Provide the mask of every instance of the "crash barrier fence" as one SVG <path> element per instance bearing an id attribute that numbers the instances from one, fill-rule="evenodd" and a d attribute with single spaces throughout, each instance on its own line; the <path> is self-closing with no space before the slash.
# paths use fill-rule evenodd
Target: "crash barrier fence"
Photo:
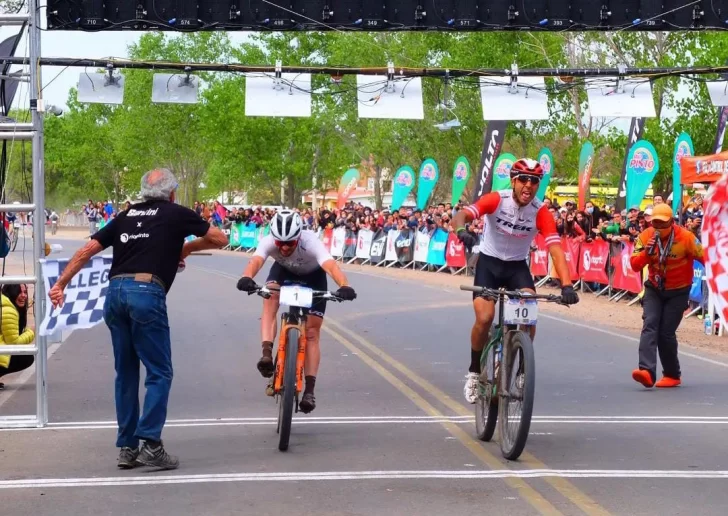
<path id="1" fill-rule="evenodd" d="M 353 230 L 340 227 L 333 229 L 318 229 L 319 237 L 334 258 L 340 262 L 387 268 L 400 268 L 454 274 L 473 275 L 479 252 L 468 251 L 454 233 L 439 228 L 429 232 L 409 228 L 400 230 Z M 630 260 L 635 245 L 630 242 L 609 242 L 599 239 L 587 242 L 562 236 L 562 245 L 574 286 L 583 292 L 605 297 L 611 302 L 627 301 L 627 305 L 638 303 L 643 295 L 647 269 L 637 273 L 631 269 Z M 692 286 L 690 293 L 690 310 L 685 314 L 685 318 L 698 315 L 705 318 L 712 312 L 710 332 L 722 335 L 725 327 L 715 311 L 707 286 L 704 266 L 695 260 Z M 259 240 L 269 232 L 268 226 L 257 226 L 251 223 L 233 223 L 223 228 L 229 239 L 228 250 L 251 252 L 256 248 Z M 537 287 L 549 283 L 556 275 L 544 238 L 539 234 L 534 240 L 528 262 Z"/>

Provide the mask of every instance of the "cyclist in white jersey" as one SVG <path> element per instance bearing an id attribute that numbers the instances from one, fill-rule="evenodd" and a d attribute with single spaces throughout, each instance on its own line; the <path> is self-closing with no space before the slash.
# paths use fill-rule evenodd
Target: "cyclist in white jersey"
<path id="1" fill-rule="evenodd" d="M 291 210 L 283 210 L 275 214 L 270 223 L 270 234 L 261 239 L 237 286 L 239 290 L 249 292 L 255 291 L 256 285 L 253 279 L 260 270 L 268 257 L 272 257 L 274 261 L 266 281 L 267 287 L 277 287 L 289 283 L 297 283 L 319 291 L 328 290 L 327 274 L 340 286 L 335 295 L 345 300 L 352 300 L 356 298 L 355 290 L 348 285 L 347 278 L 314 232 L 303 229 L 303 223 L 299 214 Z M 302 412 L 309 413 L 316 408 L 314 389 L 320 361 L 319 337 L 326 306 L 326 299 L 315 299 L 308 315 L 306 330 L 307 347 L 304 366 L 305 388 L 299 407 Z M 273 345 L 277 330 L 277 314 L 279 306 L 279 295 L 275 291 L 269 299 L 264 300 L 261 322 L 262 344 L 262 356 L 256 365 L 263 377 L 270 378 L 274 374 Z"/>
<path id="2" fill-rule="evenodd" d="M 575 304 L 579 299 L 573 288 L 566 259 L 553 217 L 536 195 L 543 171 L 539 162 L 528 159 L 519 159 L 511 169 L 512 190 L 493 192 L 484 195 L 475 203 L 459 211 L 453 219 L 453 225 L 460 240 L 468 247 L 475 247 L 476 237 L 465 229 L 466 223 L 481 217 L 485 217 L 484 237 L 480 245 L 474 285 L 495 289 L 519 290 L 535 293 L 535 285 L 526 260 L 533 240 L 538 232 L 543 235 L 562 285 L 562 303 Z M 480 370 L 480 356 L 485 345 L 495 312 L 495 302 L 473 294 L 473 304 L 476 318 L 471 333 L 471 361 L 464 389 L 465 400 L 472 404 L 477 401 Z M 531 339 L 535 337 L 535 326 L 531 326 Z"/>

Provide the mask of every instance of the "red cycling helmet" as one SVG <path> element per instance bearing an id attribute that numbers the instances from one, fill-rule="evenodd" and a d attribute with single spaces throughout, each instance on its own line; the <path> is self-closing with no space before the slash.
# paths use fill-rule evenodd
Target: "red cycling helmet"
<path id="1" fill-rule="evenodd" d="M 540 178 L 543 176 L 543 170 L 540 163 L 538 161 L 526 158 L 521 158 L 514 163 L 510 171 L 511 178 L 521 174 L 526 174 L 536 176 Z"/>

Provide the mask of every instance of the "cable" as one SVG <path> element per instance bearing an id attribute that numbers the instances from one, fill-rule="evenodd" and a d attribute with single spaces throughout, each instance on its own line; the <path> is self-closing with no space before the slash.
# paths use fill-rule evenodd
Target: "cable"
<path id="1" fill-rule="evenodd" d="M 622 28 L 615 31 L 617 33 L 627 29 L 627 28 L 634 27 L 638 26 L 644 23 L 664 16 L 693 5 L 697 4 L 701 2 L 701 0 L 695 0 L 689 3 L 675 8 L 647 19 L 643 20 L 639 20 L 637 23 L 633 22 L 632 24 L 626 25 Z"/>

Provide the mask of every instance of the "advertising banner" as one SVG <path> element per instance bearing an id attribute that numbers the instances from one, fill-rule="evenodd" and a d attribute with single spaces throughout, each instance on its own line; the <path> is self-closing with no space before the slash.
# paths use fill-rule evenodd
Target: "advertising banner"
<path id="1" fill-rule="evenodd" d="M 543 170 L 544 174 L 539 186 L 537 193 L 537 198 L 542 201 L 546 194 L 554 169 L 554 160 L 551 151 L 547 148 L 543 148 L 539 153 L 538 160 Z"/>
<path id="2" fill-rule="evenodd" d="M 459 202 L 462 196 L 463 192 L 467 185 L 471 174 L 471 168 L 469 162 L 465 156 L 461 156 L 456 159 L 453 169 L 452 192 L 451 202 L 453 206 Z"/>
<path id="3" fill-rule="evenodd" d="M 427 263 L 436 266 L 444 266 L 446 263 L 446 257 L 445 257 L 448 240 L 448 232 L 439 228 L 431 235 L 427 256 Z"/>
<path id="4" fill-rule="evenodd" d="M 463 245 L 454 233 L 450 233 L 448 237 L 446 259 L 446 264 L 450 267 L 461 268 L 466 266 L 466 253 Z"/>
<path id="5" fill-rule="evenodd" d="M 387 234 L 383 230 L 379 230 L 373 235 L 370 250 L 370 260 L 372 264 L 377 264 L 383 261 L 386 249 L 387 242 L 388 238 Z"/>
<path id="6" fill-rule="evenodd" d="M 370 252 L 372 244 L 374 233 L 369 230 L 360 230 L 357 236 L 356 254 L 356 258 L 363 259 L 370 259 Z"/>
<path id="7" fill-rule="evenodd" d="M 348 259 L 355 258 L 357 249 L 357 236 L 355 232 L 349 229 L 345 229 L 345 237 L 343 251 L 343 258 Z"/>
<path id="8" fill-rule="evenodd" d="M 505 137 L 508 121 L 501 120 L 499 121 L 489 121 L 484 136 L 483 148 L 479 170 L 479 174 L 476 178 L 475 186 L 473 190 L 473 202 L 477 201 L 481 196 L 492 191 L 495 161 L 499 156 Z"/>
<path id="9" fill-rule="evenodd" d="M 439 178 L 439 168 L 434 159 L 428 158 L 421 165 L 418 179 L 417 198 L 417 208 L 421 210 L 425 208 L 427 204 Z"/>
<path id="10" fill-rule="evenodd" d="M 345 172 L 340 181 L 337 200 L 337 207 L 340 209 L 344 208 L 353 190 L 356 189 L 357 184 L 360 179 L 360 174 L 358 170 L 353 168 Z"/>
<path id="11" fill-rule="evenodd" d="M 395 250 L 399 263 L 403 265 L 409 264 L 412 260 L 413 252 L 414 235 L 415 231 L 408 229 L 404 229 L 400 231 L 395 243 Z"/>
<path id="12" fill-rule="evenodd" d="M 416 231 L 415 236 L 414 261 L 421 263 L 426 263 L 427 261 L 430 242 L 430 237 L 427 233 L 420 231 Z"/>
<path id="13" fill-rule="evenodd" d="M 640 140 L 634 144 L 630 151 L 627 168 L 627 183 L 626 208 L 629 209 L 633 206 L 638 206 L 640 205 L 649 186 L 652 182 L 659 169 L 659 159 L 656 151 L 653 145 L 649 142 L 645 140 Z"/>
<path id="14" fill-rule="evenodd" d="M 387 235 L 386 248 L 385 254 L 384 261 L 388 262 L 392 262 L 397 261 L 397 257 L 395 243 L 399 236 L 400 231 L 396 230 L 390 230 Z"/>
<path id="15" fill-rule="evenodd" d="M 534 239 L 533 243 L 537 250 L 531 252 L 530 266 L 531 274 L 535 277 L 544 277 L 548 275 L 548 250 L 545 241 L 545 239 L 539 232 Z"/>
<path id="16" fill-rule="evenodd" d="M 507 190 L 511 188 L 511 183 L 510 172 L 512 167 L 516 160 L 516 157 L 510 153 L 506 153 L 500 155 L 496 161 L 494 168 L 492 191 L 496 191 Z"/>
<path id="17" fill-rule="evenodd" d="M 675 143 L 673 162 L 673 194 L 672 205 L 673 213 L 678 213 L 682 198 L 681 171 L 681 158 L 693 156 L 694 152 L 693 144 L 691 138 L 687 133 L 683 132 L 678 137 Z"/>
<path id="18" fill-rule="evenodd" d="M 579 170 L 578 183 L 578 201 L 577 205 L 579 210 L 585 210 L 585 204 L 589 198 L 590 194 L 590 182 L 594 161 L 594 149 L 593 145 L 590 141 L 586 141 L 582 146 L 580 154 L 578 172 Z"/>
<path id="19" fill-rule="evenodd" d="M 607 268 L 609 257 L 609 245 L 606 241 L 600 240 L 595 240 L 592 242 L 581 244 L 581 263 L 580 276 L 582 280 L 606 285 L 609 284 L 609 278 Z"/>
<path id="20" fill-rule="evenodd" d="M 618 194 L 615 204 L 617 211 L 625 210 L 627 183 L 626 177 L 628 162 L 631 148 L 637 141 L 641 140 L 644 131 L 646 119 L 645 118 L 635 117 L 631 121 L 625 153 L 625 157 L 621 173 Z"/>
<path id="21" fill-rule="evenodd" d="M 333 229 L 331 248 L 330 250 L 332 257 L 336 258 L 343 257 L 343 254 L 346 236 L 346 229 L 342 227 Z"/>
<path id="22" fill-rule="evenodd" d="M 240 245 L 245 249 L 251 249 L 257 247 L 257 228 L 255 224 L 251 223 L 246 223 L 240 227 Z"/>
<path id="23" fill-rule="evenodd" d="M 613 288 L 617 290 L 625 290 L 638 295 L 642 290 L 643 284 L 641 274 L 632 270 L 630 263 L 630 258 L 634 249 L 634 244 L 624 241 L 622 249 L 618 255 L 613 258 L 614 271 L 613 280 Z"/>

